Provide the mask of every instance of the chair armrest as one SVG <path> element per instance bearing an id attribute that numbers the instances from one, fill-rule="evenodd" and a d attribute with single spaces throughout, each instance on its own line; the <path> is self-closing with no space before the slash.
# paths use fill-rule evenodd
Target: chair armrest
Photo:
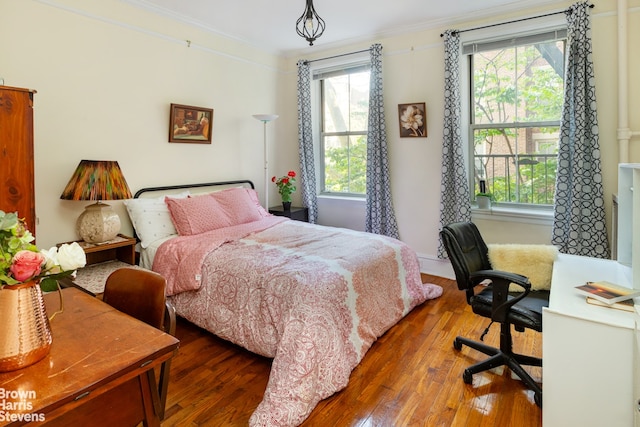
<path id="1" fill-rule="evenodd" d="M 170 335 L 175 336 L 176 322 L 176 311 L 174 306 L 169 300 L 165 300 L 164 327 L 164 331 Z"/>
<path id="2" fill-rule="evenodd" d="M 530 290 L 531 284 L 528 278 L 519 274 L 497 270 L 479 270 L 470 274 L 469 277 L 475 283 L 479 283 L 486 279 L 490 279 L 493 282 L 501 282 L 508 281 L 507 288 L 508 290 L 508 284 L 513 283 L 521 287 L 526 291 Z"/>
<path id="3" fill-rule="evenodd" d="M 492 300 L 492 313 L 491 317 L 493 321 L 502 323 L 506 321 L 507 315 L 511 307 L 529 294 L 531 288 L 531 284 L 528 278 L 519 274 L 496 270 L 480 270 L 470 274 L 470 279 L 477 283 L 487 279 L 491 280 L 493 293 Z M 509 299 L 509 285 L 513 283 L 523 288 L 525 292 L 521 292 L 518 296 Z"/>

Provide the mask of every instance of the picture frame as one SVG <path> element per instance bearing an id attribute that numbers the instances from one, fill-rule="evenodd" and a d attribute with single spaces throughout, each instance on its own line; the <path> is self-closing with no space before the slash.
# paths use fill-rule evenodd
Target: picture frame
<path id="1" fill-rule="evenodd" d="M 212 140 L 213 122 L 213 118 L 214 110 L 206 108 L 171 103 L 170 109 L 169 143 L 188 143 L 211 144 Z"/>
<path id="2" fill-rule="evenodd" d="M 398 105 L 398 114 L 400 137 L 427 137 L 426 103 L 422 102 L 417 103 L 407 103 Z"/>

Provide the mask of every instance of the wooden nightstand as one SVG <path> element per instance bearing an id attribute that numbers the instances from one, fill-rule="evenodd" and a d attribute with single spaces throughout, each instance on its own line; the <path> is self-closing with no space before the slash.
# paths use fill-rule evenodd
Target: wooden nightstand
<path id="1" fill-rule="evenodd" d="M 285 216 L 292 219 L 301 221 L 308 222 L 308 207 L 291 207 L 289 211 L 285 211 L 282 206 L 274 206 L 269 208 L 269 213 L 279 216 Z"/>
<path id="2" fill-rule="evenodd" d="M 74 286 L 93 295 L 102 294 L 107 277 L 114 271 L 120 268 L 135 266 L 136 252 L 135 253 L 136 239 L 120 234 L 116 238 L 108 242 L 97 244 L 88 243 L 82 240 L 75 241 L 81 246 L 85 253 L 87 262 L 85 267 L 78 270 L 75 279 L 64 279 L 60 281 L 62 287 Z"/>
<path id="3" fill-rule="evenodd" d="M 83 248 L 87 258 L 87 266 L 93 265 L 107 261 L 117 260 L 131 265 L 135 264 L 135 251 L 136 239 L 120 234 L 116 238 L 111 241 L 99 244 L 88 243 L 81 240 L 76 242 Z"/>

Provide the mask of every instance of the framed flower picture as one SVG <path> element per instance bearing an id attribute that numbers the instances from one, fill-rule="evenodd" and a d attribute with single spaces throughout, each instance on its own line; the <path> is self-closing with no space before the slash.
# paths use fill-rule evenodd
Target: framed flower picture
<path id="1" fill-rule="evenodd" d="M 410 103 L 406 104 L 398 104 L 398 115 L 399 121 L 400 137 L 427 137 L 426 114 L 426 103 Z"/>
<path id="2" fill-rule="evenodd" d="M 170 119 L 169 142 L 211 144 L 212 139 L 213 109 L 174 104 L 170 105 Z"/>

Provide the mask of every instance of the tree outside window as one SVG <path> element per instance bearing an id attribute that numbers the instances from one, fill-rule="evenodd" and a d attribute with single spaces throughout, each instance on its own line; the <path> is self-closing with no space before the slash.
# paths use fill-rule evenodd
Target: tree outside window
<path id="1" fill-rule="evenodd" d="M 487 49 L 470 55 L 472 78 L 472 117 L 471 132 L 474 156 L 472 168 L 475 187 L 478 192 L 480 179 L 485 181 L 496 202 L 547 205 L 553 205 L 558 146 L 559 129 L 563 98 L 564 54 L 564 41 L 553 41 Z"/>
<path id="2" fill-rule="evenodd" d="M 323 184 L 322 193 L 361 196 L 366 195 L 366 162 L 367 140 L 369 97 L 369 70 L 365 70 L 322 78 L 321 82 L 322 122 L 321 140 Z"/>

